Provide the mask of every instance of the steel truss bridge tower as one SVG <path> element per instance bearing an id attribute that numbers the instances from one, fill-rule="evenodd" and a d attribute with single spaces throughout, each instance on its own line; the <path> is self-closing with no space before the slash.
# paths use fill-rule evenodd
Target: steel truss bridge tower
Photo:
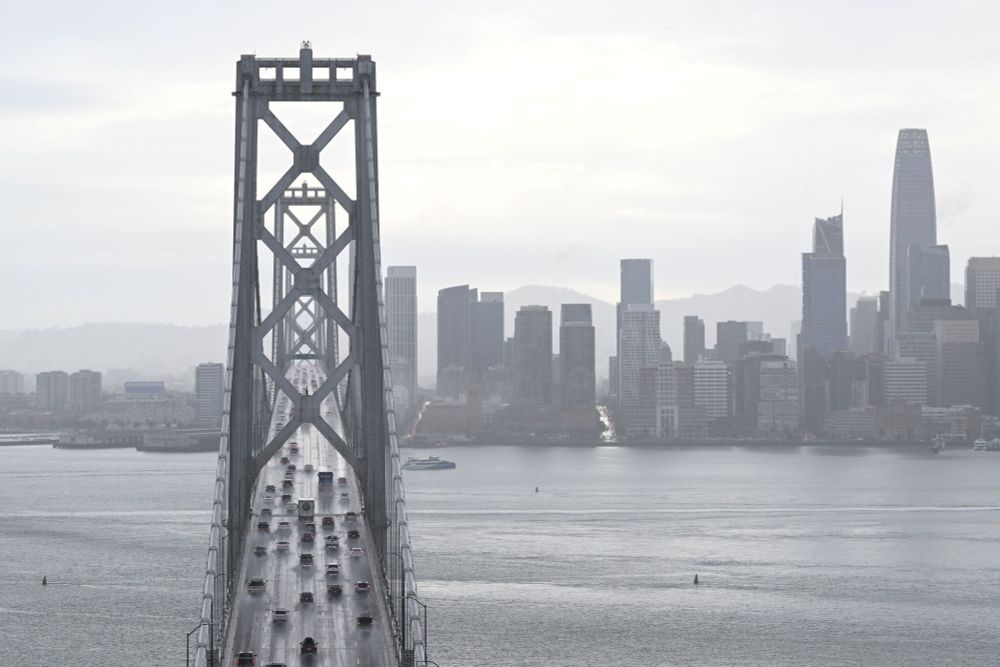
<path id="1" fill-rule="evenodd" d="M 238 61 L 235 92 L 236 137 L 232 294 L 222 424 L 208 557 L 194 663 L 200 667 L 233 663 L 225 648 L 239 612 L 238 598 L 244 591 L 250 542 L 261 507 L 253 507 L 265 468 L 296 434 L 311 428 L 340 456 L 355 473 L 364 529 L 370 537 L 367 557 L 392 639 L 391 655 L 379 664 L 424 665 L 426 660 L 397 444 L 380 263 L 376 66 L 370 56 L 342 59 L 314 59 L 309 43 L 304 43 L 297 59 L 261 58 L 246 54 Z M 304 144 L 279 117 L 279 108 L 335 109 L 316 139 Z M 276 180 L 264 179 L 258 161 L 259 140 L 264 132 L 273 133 L 290 154 L 290 165 Z M 340 134 L 340 146 L 353 138 L 353 168 L 338 184 L 320 156 Z M 321 380 L 311 387 L 295 382 L 294 370 L 304 368 Z M 350 252 L 346 286 L 338 283 L 338 268 Z M 347 292 L 350 306 L 345 309 L 337 295 Z"/>

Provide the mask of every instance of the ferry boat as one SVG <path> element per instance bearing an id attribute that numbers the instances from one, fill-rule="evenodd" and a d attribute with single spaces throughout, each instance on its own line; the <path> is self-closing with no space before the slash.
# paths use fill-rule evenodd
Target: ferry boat
<path id="1" fill-rule="evenodd" d="M 407 459 L 406 463 L 402 465 L 402 470 L 432 470 L 455 469 L 456 465 L 454 462 L 443 460 L 435 456 L 430 456 L 426 458 L 419 459 L 411 457 Z"/>

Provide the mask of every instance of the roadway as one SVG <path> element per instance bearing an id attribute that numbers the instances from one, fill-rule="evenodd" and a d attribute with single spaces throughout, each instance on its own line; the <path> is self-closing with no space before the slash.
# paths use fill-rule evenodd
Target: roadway
<path id="1" fill-rule="evenodd" d="M 258 667 L 273 663 L 317 667 L 380 667 L 397 664 L 382 590 L 368 557 L 373 545 L 362 511 L 356 477 L 345 461 L 316 429 L 304 424 L 273 459 L 262 468 L 255 490 L 251 531 L 248 537 L 238 589 L 227 628 L 225 664 L 233 665 L 238 651 L 253 651 Z M 315 363 L 298 361 L 289 369 L 288 377 L 301 391 L 313 390 L 323 382 L 323 369 Z M 300 498 L 315 498 L 315 542 L 302 542 L 306 524 L 280 495 L 290 493 L 294 503 Z M 290 406 L 282 396 L 271 422 L 272 436 L 289 418 Z M 318 643 L 317 655 L 300 655 L 300 641 L 310 636 Z M 291 477 L 292 489 L 282 489 L 288 465 L 280 463 L 283 456 L 297 467 Z M 319 489 L 318 471 L 333 471 L 334 486 Z M 332 396 L 323 406 L 324 416 L 340 419 Z M 265 579 L 265 591 L 249 592 L 246 583 L 253 578 Z M 271 619 L 275 608 L 288 609 L 288 620 L 280 623 Z M 337 551 L 326 550 L 326 536 L 335 534 L 340 538 Z M 369 612 L 375 620 L 370 626 L 358 625 L 357 616 Z M 340 576 L 327 576 L 327 563 L 340 563 Z M 370 593 L 355 592 L 356 581 L 370 582 Z M 344 587 L 341 595 L 328 595 L 327 586 L 336 583 Z M 313 566 L 300 565 L 299 555 L 313 553 Z M 314 602 L 300 602 L 300 592 L 313 592 Z M 334 517 L 333 529 L 320 525 L 324 516 Z M 256 528 L 259 521 L 268 521 L 269 532 Z M 359 539 L 348 539 L 350 529 L 360 530 Z M 359 514 L 353 522 L 344 517 L 349 510 Z M 288 550 L 277 550 L 278 541 L 288 541 Z M 364 553 L 352 557 L 349 550 L 358 546 Z M 267 485 L 275 485 L 276 493 L 265 492 Z M 292 454 L 290 445 L 297 442 L 298 454 Z M 254 553 L 257 546 L 265 547 L 263 555 Z M 262 515 L 265 508 L 271 509 L 271 518 Z M 278 528 L 281 521 L 289 522 L 286 529 Z M 346 477 L 346 485 L 337 481 Z"/>

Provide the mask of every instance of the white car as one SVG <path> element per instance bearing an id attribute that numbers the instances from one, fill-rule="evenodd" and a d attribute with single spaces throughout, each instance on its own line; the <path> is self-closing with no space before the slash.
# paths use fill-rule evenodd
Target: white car
<path id="1" fill-rule="evenodd" d="M 282 532 L 290 532 L 290 522 L 284 520 L 279 522 L 278 526 L 278 530 Z"/>
<path id="2" fill-rule="evenodd" d="M 277 542 L 275 546 L 278 551 L 288 551 L 290 546 L 289 542 L 283 540 Z"/>
<path id="3" fill-rule="evenodd" d="M 359 558 L 363 556 L 363 552 L 362 548 L 358 547 L 352 547 L 350 551 L 350 556 L 353 558 Z"/>
<path id="4" fill-rule="evenodd" d="M 288 621 L 290 617 L 290 612 L 286 609 L 278 608 L 273 610 L 272 617 L 273 622 L 278 623 L 283 623 Z"/>

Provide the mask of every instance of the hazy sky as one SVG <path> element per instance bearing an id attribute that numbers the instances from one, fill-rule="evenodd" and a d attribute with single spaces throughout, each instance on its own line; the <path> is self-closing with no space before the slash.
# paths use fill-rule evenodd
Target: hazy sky
<path id="1" fill-rule="evenodd" d="M 989 2 L 530 2 L 326 2 L 65 2 L 8 4 L 0 33 L 0 140 L 0 190 L 5 210 L 0 255 L 0 329 L 104 321 L 211 323 L 227 320 L 232 202 L 234 64 L 240 53 L 294 57 L 302 38 L 311 40 L 317 58 L 371 53 L 379 65 L 380 170 L 384 261 L 419 266 L 421 310 L 433 310 L 437 288 L 466 281 L 483 289 L 507 289 L 530 283 L 563 285 L 614 301 L 619 256 L 654 257 L 658 297 L 711 292 L 739 282 L 757 288 L 800 281 L 800 252 L 808 250 L 812 218 L 837 213 L 844 198 L 849 290 L 877 290 L 887 284 L 890 187 L 896 131 L 903 126 L 929 129 L 937 190 L 939 241 L 951 245 L 953 281 L 961 282 L 966 257 L 998 251 L 1000 64 L 1000 6 Z"/>

